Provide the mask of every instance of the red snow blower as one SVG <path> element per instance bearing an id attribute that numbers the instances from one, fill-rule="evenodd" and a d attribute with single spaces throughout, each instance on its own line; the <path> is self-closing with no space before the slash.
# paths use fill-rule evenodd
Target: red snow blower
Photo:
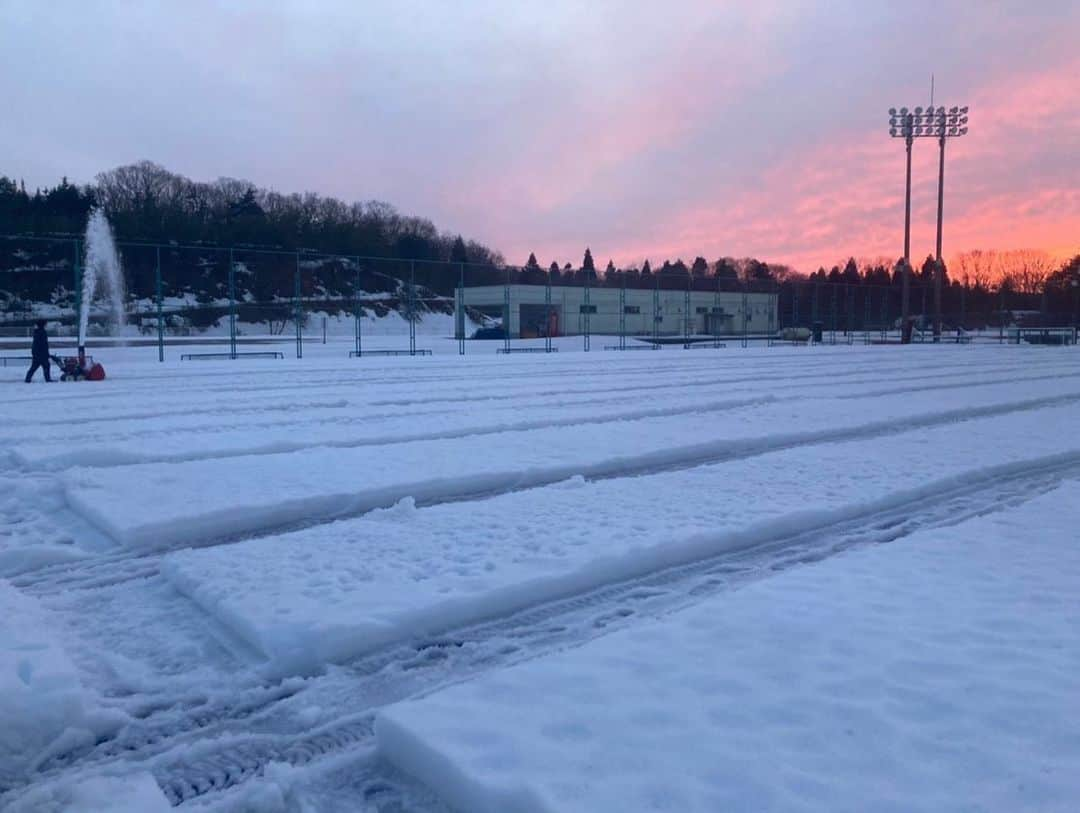
<path id="1" fill-rule="evenodd" d="M 85 347 L 79 346 L 77 357 L 63 357 L 51 356 L 60 369 L 60 381 L 78 381 L 83 380 L 96 381 L 105 380 L 105 369 L 101 364 L 94 361 L 93 357 L 86 356 Z"/>

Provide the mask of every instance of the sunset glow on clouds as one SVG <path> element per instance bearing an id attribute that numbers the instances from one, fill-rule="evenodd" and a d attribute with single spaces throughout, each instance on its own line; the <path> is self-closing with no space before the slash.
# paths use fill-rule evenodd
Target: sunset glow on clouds
<path id="1" fill-rule="evenodd" d="M 972 248 L 1043 248 L 1057 255 L 1080 252 L 1080 55 L 1080 7 L 1074 2 L 779 2 L 474 2 L 187 4 L 48 4 L 11 0 L 0 7 L 0 92 L 14 115 L 0 131 L 1 172 L 44 186 L 66 174 L 81 183 L 118 164 L 148 158 L 199 180 L 230 175 L 284 191 L 310 190 L 351 200 L 381 199 L 501 250 L 512 263 L 535 251 L 540 261 L 578 262 L 587 244 L 600 262 L 752 255 L 809 270 L 847 257 L 898 256 L 902 249 L 904 148 L 887 133 L 887 108 L 928 104 L 930 72 L 937 74 L 937 104 L 971 106 L 971 134 L 947 144 L 945 256 Z M 915 145 L 912 255 L 918 259 L 933 250 L 937 173 L 937 144 L 926 138 Z"/>

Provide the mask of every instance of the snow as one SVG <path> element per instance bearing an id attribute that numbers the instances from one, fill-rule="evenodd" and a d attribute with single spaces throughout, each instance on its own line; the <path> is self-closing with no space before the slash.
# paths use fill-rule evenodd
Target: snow
<path id="1" fill-rule="evenodd" d="M 82 687 L 78 672 L 53 628 L 49 613 L 33 599 L 0 578 L 0 735 L 0 787 L 55 748 L 61 748 L 74 741 L 92 737 L 113 725 L 117 721 L 97 712 L 95 702 Z"/>
<path id="2" fill-rule="evenodd" d="M 585 652 L 615 635 L 647 629 L 650 618 L 714 607 L 762 584 L 878 550 L 903 548 L 922 527 L 944 540 L 971 517 L 995 518 L 1080 475 L 1080 359 L 1070 347 L 758 347 L 639 353 L 580 353 L 581 338 L 556 340 L 557 354 L 496 356 L 500 342 L 468 342 L 464 358 L 447 336 L 418 336 L 433 357 L 348 359 L 352 341 L 329 327 L 327 344 L 307 339 L 297 360 L 292 336 L 266 337 L 241 349 L 281 349 L 285 359 L 180 362 L 180 351 L 224 348 L 204 338 L 170 345 L 161 364 L 154 345 L 92 346 L 109 375 L 101 384 L 23 385 L 24 367 L 0 370 L 0 626 L 0 660 L 7 692 L 0 704 L 0 809 L 91 809 L 100 801 L 154 809 L 147 771 L 170 804 L 193 810 L 446 810 L 427 788 L 377 756 L 373 720 L 386 704 L 440 696 L 449 686 L 497 680 L 504 670 Z M 455 760 L 451 742 L 401 728 L 402 738 L 431 753 L 431 769 L 491 788 L 501 781 L 527 805 L 548 791 L 495 772 L 485 778 Z M 1024 669 L 996 672 L 999 650 L 988 644 L 975 653 L 1002 687 L 1031 693 L 1044 690 Z M 735 611 L 745 640 L 770 638 L 784 618 Z M 926 599 L 950 618 L 953 587 L 929 574 Z M 895 580 L 893 559 L 871 560 L 860 579 L 874 585 Z M 1035 574 L 1066 578 L 1071 558 L 1031 558 Z M 685 739 L 658 732 L 674 755 L 656 761 L 666 771 L 698 730 L 689 725 Z M 508 718 L 493 701 L 490 716 L 466 706 L 486 736 Z M 856 659 L 842 663 L 864 698 L 871 689 Z M 365 336 L 365 346 L 405 349 L 404 336 Z M 1039 517 L 1015 534 L 1027 546 L 1041 543 Z M 870 698 L 863 705 L 887 718 L 899 701 Z M 859 630 L 864 614 L 848 605 L 845 621 Z M 794 615 L 821 620 L 829 602 Z M 785 733 L 764 726 L 762 749 Z M 994 749 L 1017 743 L 990 731 Z M 765 669 L 753 658 L 736 658 L 736 666 Z M 1048 740 L 1057 729 L 1036 716 Z M 999 614 L 994 629 L 1013 630 Z"/>
<path id="3" fill-rule="evenodd" d="M 659 417 L 633 418 L 616 413 L 590 420 L 470 437 L 469 430 L 440 427 L 439 417 L 422 422 L 434 439 L 369 446 L 336 448 L 319 445 L 290 452 L 171 463 L 71 469 L 64 474 L 66 499 L 71 507 L 113 538 L 131 547 L 159 547 L 264 530 L 300 521 L 387 507 L 408 496 L 420 501 L 469 495 L 500 488 L 544 485 L 575 475 L 598 476 L 632 473 L 635 469 L 779 448 L 793 444 L 894 431 L 901 426 L 939 423 L 1050 403 L 1080 401 L 1080 381 L 1067 378 L 1033 381 L 1022 394 L 1012 383 L 965 389 L 911 392 L 904 398 L 877 396 L 833 400 L 827 411 L 810 409 L 796 398 L 774 403 L 718 403 L 659 410 Z M 422 427 L 414 420 L 389 418 L 382 425 L 391 440 L 404 423 L 415 432 Z M 142 510 L 143 503 L 155 506 L 152 512 Z M 137 489 L 140 501 L 130 499 Z"/>
<path id="4" fill-rule="evenodd" d="M 36 788 L 17 801 L 10 809 L 10 813 L 169 813 L 172 808 L 149 772 L 140 771 L 129 774 L 121 775 L 94 775 L 75 781 L 61 781 Z"/>
<path id="5" fill-rule="evenodd" d="M 344 661 L 379 645 L 502 614 L 588 588 L 902 504 L 953 487 L 978 484 L 1011 471 L 1033 469 L 1080 458 L 1080 437 L 1061 438 L 1060 428 L 1076 414 L 1070 404 L 972 421 L 961 434 L 952 424 L 909 434 L 784 450 L 684 471 L 586 482 L 580 475 L 549 487 L 511 493 L 481 501 L 455 502 L 417 509 L 412 498 L 366 516 L 277 536 L 171 554 L 162 565 L 165 577 L 225 625 L 282 666 L 309 673 L 328 661 Z M 871 469 L 853 466 L 853 461 L 875 461 Z"/>
<path id="6" fill-rule="evenodd" d="M 765 579 L 665 618 L 643 623 L 584 645 L 384 709 L 376 720 L 379 748 L 386 758 L 431 786 L 460 810 L 483 811 L 768 811 L 1071 811 L 1080 795 L 1080 737 L 1074 724 L 1080 711 L 1080 599 L 1075 592 L 1080 565 L 1075 529 L 1080 521 L 1080 486 L 1073 482 L 1019 507 L 883 546 L 860 549 Z"/>

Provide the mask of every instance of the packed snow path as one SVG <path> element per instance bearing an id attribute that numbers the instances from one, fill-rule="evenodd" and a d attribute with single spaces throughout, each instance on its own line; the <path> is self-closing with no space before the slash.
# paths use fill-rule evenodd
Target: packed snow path
<path id="1" fill-rule="evenodd" d="M 0 666 L 16 677 L 19 699 L 4 711 L 46 742 L 0 742 L 0 803 L 35 810 L 93 776 L 122 777 L 141 794 L 151 773 L 170 803 L 213 807 L 258 799 L 260 807 L 354 809 L 357 798 L 377 809 L 442 809 L 435 795 L 379 758 L 372 725 L 379 708 L 587 641 L 850 548 L 902 538 L 1022 503 L 1079 476 L 1080 361 L 1070 349 L 1022 347 L 852 348 L 847 347 L 538 357 L 236 363 L 161 366 L 141 361 L 143 350 L 114 351 L 106 383 L 24 387 L 12 373 L 0 411 L 5 453 L 0 465 L 0 597 L 35 622 L 29 630 L 0 621 Z"/>

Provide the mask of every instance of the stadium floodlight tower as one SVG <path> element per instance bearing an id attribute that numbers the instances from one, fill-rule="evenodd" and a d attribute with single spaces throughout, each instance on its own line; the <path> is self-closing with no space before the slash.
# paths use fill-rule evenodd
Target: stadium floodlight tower
<path id="1" fill-rule="evenodd" d="M 944 163 L 945 142 L 947 138 L 963 136 L 967 133 L 968 107 L 931 107 L 917 107 L 913 110 L 890 108 L 890 136 L 905 139 L 907 157 L 905 203 L 904 263 L 902 274 L 902 316 L 903 336 L 909 337 L 908 325 L 910 318 L 910 225 L 912 144 L 915 138 L 930 137 L 938 139 L 940 148 L 936 251 L 935 257 L 934 340 L 939 342 L 941 333 L 941 299 L 943 276 L 943 265 L 941 256 L 942 240 Z"/>
<path id="2" fill-rule="evenodd" d="M 942 245 L 943 203 L 945 148 L 947 138 L 961 137 L 967 133 L 968 107 L 953 106 L 946 111 L 945 107 L 930 108 L 931 132 L 938 138 L 940 147 L 937 221 L 934 288 L 934 341 L 940 341 L 942 328 L 942 297 L 943 275 Z"/>
<path id="3" fill-rule="evenodd" d="M 906 107 L 889 109 L 890 136 L 904 138 L 906 147 L 905 221 L 904 228 L 904 245 L 902 275 L 901 334 L 903 343 L 910 339 L 909 323 L 910 317 L 910 226 L 912 149 L 915 132 L 915 114 Z M 916 109 L 921 119 L 922 108 Z"/>

